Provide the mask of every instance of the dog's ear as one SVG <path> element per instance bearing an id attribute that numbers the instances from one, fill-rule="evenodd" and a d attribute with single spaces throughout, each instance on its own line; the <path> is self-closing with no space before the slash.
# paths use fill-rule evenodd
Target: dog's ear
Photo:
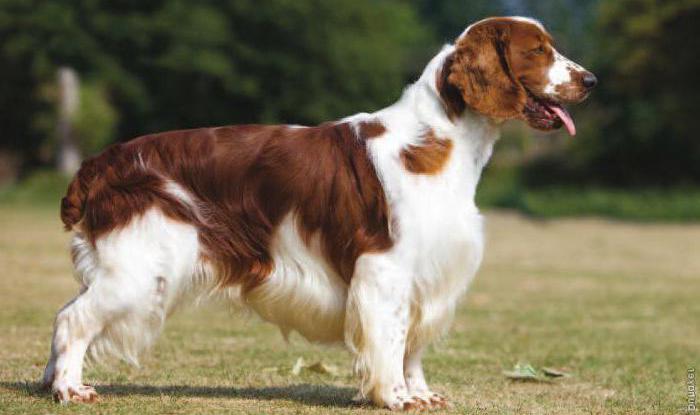
<path id="1" fill-rule="evenodd" d="M 458 39 L 455 46 L 455 51 L 446 58 L 441 71 L 438 75 L 437 86 L 447 112 L 451 118 L 461 115 L 466 107 L 480 114 L 499 119 L 520 118 L 527 99 L 526 92 L 512 74 L 509 61 L 510 26 L 503 22 L 484 22 L 472 28 Z"/>

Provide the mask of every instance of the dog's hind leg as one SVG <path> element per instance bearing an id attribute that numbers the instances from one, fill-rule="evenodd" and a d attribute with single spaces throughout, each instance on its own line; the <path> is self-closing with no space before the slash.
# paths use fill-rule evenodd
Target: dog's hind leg
<path id="1" fill-rule="evenodd" d="M 77 275 L 85 287 L 84 291 L 60 310 L 55 321 L 51 356 L 44 375 L 44 383 L 50 386 L 56 400 L 63 403 L 93 401 L 97 395 L 94 389 L 81 383 L 84 357 L 88 351 L 93 355 L 115 355 L 137 365 L 140 353 L 149 347 L 159 334 L 166 316 L 175 306 L 181 294 L 192 281 L 198 257 L 197 233 L 193 227 L 167 219 L 158 210 L 152 210 L 123 228 L 98 239 L 93 247 L 78 236 L 74 241 L 74 261 Z"/>
<path id="2" fill-rule="evenodd" d="M 84 356 L 91 342 L 100 332 L 104 328 L 106 315 L 96 305 L 96 293 L 102 289 L 89 289 L 68 303 L 58 312 L 54 326 L 54 332 L 51 347 L 51 355 L 44 374 L 44 384 L 51 389 L 56 400 L 63 403 L 71 401 L 86 402 L 92 402 L 97 396 L 95 389 L 82 383 L 82 372 Z"/>

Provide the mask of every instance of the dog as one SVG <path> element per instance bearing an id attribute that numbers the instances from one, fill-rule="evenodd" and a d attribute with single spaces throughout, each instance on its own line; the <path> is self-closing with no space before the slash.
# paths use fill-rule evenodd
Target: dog
<path id="1" fill-rule="evenodd" d="M 446 398 L 430 390 L 425 380 L 421 360 L 427 346 L 447 332 L 458 301 L 480 267 L 484 246 L 481 216 L 473 200 L 478 182 L 505 120 L 522 120 L 535 129 L 548 131 L 565 127 L 572 136 L 576 133 L 573 119 L 562 105 L 583 102 L 597 82 L 594 75 L 555 51 L 552 37 L 537 20 L 519 17 L 487 18 L 468 27 L 453 44 L 445 46 L 395 104 L 372 114 L 364 113 L 314 127 L 246 125 L 169 132 L 144 136 L 112 147 L 83 163 L 61 203 L 61 220 L 72 233 L 72 258 L 81 293 L 57 312 L 50 355 L 43 379 L 58 402 L 92 402 L 98 397 L 95 389 L 82 383 L 84 356 L 115 355 L 133 363 L 155 341 L 168 315 L 180 304 L 200 295 L 214 294 L 239 303 L 280 328 L 285 336 L 293 330 L 312 342 L 344 343 L 354 355 L 354 368 L 361 378 L 360 395 L 389 410 L 431 409 L 446 406 Z"/>

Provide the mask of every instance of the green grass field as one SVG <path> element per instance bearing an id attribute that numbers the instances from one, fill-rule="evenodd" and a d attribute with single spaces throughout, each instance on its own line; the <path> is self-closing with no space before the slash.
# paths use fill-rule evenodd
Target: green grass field
<path id="1" fill-rule="evenodd" d="M 700 225 L 642 225 L 590 219 L 576 220 L 531 221 L 509 213 L 488 214 L 486 262 L 460 308 L 450 337 L 432 348 L 426 359 L 427 375 L 435 390 L 451 396 L 451 413 L 484 414 L 664 414 L 685 413 L 687 369 L 700 367 Z M 384 413 L 371 407 L 351 405 L 357 382 L 350 374 L 350 356 L 341 348 L 310 345 L 296 336 L 287 345 L 275 328 L 252 317 L 238 315 L 212 305 L 186 310 L 170 320 L 158 345 L 138 369 L 119 364 L 88 369 L 86 378 L 101 394 L 100 402 L 91 406 L 57 406 L 37 386 L 48 353 L 53 313 L 76 292 L 66 247 L 69 235 L 63 233 L 55 211 L 12 205 L 0 209 L 0 414 L 90 413 L 123 414 L 264 413 Z M 501 373 L 520 361 L 567 370 L 572 377 L 544 383 L 511 382 Z M 297 377 L 290 372 L 298 356 L 311 363 L 319 360 L 338 367 L 336 375 L 302 371 Z"/>

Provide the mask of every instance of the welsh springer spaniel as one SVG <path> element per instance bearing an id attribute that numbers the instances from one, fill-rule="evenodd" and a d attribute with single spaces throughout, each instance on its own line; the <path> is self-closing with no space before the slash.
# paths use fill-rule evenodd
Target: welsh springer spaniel
<path id="1" fill-rule="evenodd" d="M 97 397 L 95 389 L 82 383 L 82 370 L 85 354 L 113 354 L 133 362 L 154 342 L 168 315 L 184 300 L 211 292 L 242 303 L 286 334 L 293 330 L 313 342 L 344 342 L 354 355 L 356 372 L 362 377 L 360 393 L 384 408 L 401 409 L 444 407 L 446 399 L 428 389 L 420 360 L 427 346 L 447 331 L 456 306 L 479 267 L 483 251 L 482 220 L 474 201 L 477 184 L 505 119 L 521 119 L 540 131 L 564 127 L 574 136 L 574 122 L 562 105 L 582 102 L 596 83 L 595 76 L 555 51 L 549 33 L 537 21 L 517 16 L 485 19 L 470 26 L 452 45 L 445 46 L 398 102 L 373 114 L 364 113 L 314 127 L 243 125 L 152 134 L 112 147 L 84 163 L 62 200 L 61 219 L 73 233 L 72 257 L 81 292 L 58 312 L 44 381 L 59 402 L 89 402 Z"/>

